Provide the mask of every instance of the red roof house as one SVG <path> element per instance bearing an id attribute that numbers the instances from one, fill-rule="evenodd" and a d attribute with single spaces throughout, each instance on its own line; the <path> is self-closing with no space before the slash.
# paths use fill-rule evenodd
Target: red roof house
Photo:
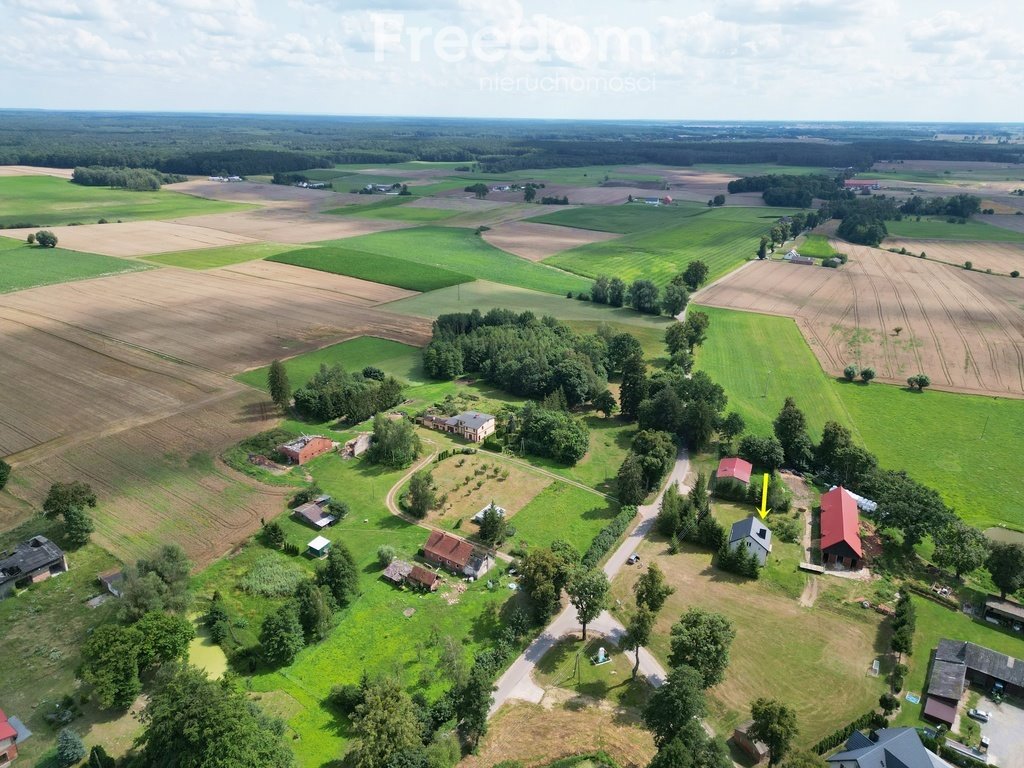
<path id="1" fill-rule="evenodd" d="M 745 484 L 749 484 L 752 474 L 753 468 L 751 463 L 740 458 L 736 457 L 722 459 L 716 472 L 716 479 L 722 479 L 731 478 Z"/>
<path id="2" fill-rule="evenodd" d="M 468 576 L 478 576 L 489 567 L 489 556 L 477 550 L 471 542 L 454 535 L 438 530 L 432 530 L 423 548 L 424 558 L 430 564 L 446 568 L 456 573 Z"/>
<path id="3" fill-rule="evenodd" d="M 852 495 L 842 487 L 838 486 L 822 496 L 820 503 L 821 510 L 820 521 L 821 536 L 820 545 L 823 564 L 833 564 L 853 569 L 860 568 L 864 563 L 863 551 L 859 534 L 859 514 L 856 501 Z"/>
<path id="4" fill-rule="evenodd" d="M 11 726 L 4 712 L 0 709 L 0 766 L 5 766 L 11 763 L 17 757 L 18 753 L 16 743 L 17 733 L 13 726 Z"/>
<path id="5" fill-rule="evenodd" d="M 419 566 L 415 565 L 406 577 L 406 581 L 420 588 L 435 592 L 441 579 L 438 575 Z"/>

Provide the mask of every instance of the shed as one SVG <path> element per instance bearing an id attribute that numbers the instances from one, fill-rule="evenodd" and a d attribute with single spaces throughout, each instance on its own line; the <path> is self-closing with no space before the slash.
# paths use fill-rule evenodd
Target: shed
<path id="1" fill-rule="evenodd" d="M 293 510 L 293 515 L 317 529 L 321 530 L 337 521 L 337 517 L 328 513 L 327 509 L 331 499 L 330 496 L 323 495 L 312 501 L 302 505 Z"/>
<path id="2" fill-rule="evenodd" d="M 985 618 L 991 616 L 1011 624 L 1024 625 L 1024 606 L 1012 600 L 1006 599 L 993 595 L 989 595 L 985 601 Z"/>
<path id="3" fill-rule="evenodd" d="M 744 484 L 749 484 L 753 470 L 752 464 L 746 460 L 736 457 L 728 457 L 722 459 L 719 464 L 716 473 L 716 479 L 734 479 Z"/>
<path id="4" fill-rule="evenodd" d="M 754 765 L 760 765 L 768 760 L 770 756 L 770 750 L 764 742 L 752 738 L 749 734 L 749 730 L 753 724 L 753 720 L 748 720 L 735 728 L 732 737 L 734 743 L 738 746 L 754 761 Z"/>
<path id="5" fill-rule="evenodd" d="M 420 566 L 414 565 L 409 574 L 405 577 L 407 582 L 416 587 L 430 591 L 435 591 L 441 580 L 439 575 Z"/>
<path id="6" fill-rule="evenodd" d="M 119 569 L 113 569 L 99 573 L 97 579 L 109 593 L 118 598 L 122 597 L 122 587 L 124 579 L 124 573 Z"/>
<path id="7" fill-rule="evenodd" d="M 821 513 L 820 518 L 821 539 L 820 544 L 823 564 L 855 569 L 860 568 L 864 563 L 863 551 L 859 534 L 859 516 L 857 504 L 853 496 L 840 485 L 822 496 L 820 502 Z"/>
<path id="8" fill-rule="evenodd" d="M 318 536 L 310 541 L 307 547 L 307 553 L 313 557 L 320 559 L 326 558 L 330 549 L 331 541 L 322 536 Z"/>

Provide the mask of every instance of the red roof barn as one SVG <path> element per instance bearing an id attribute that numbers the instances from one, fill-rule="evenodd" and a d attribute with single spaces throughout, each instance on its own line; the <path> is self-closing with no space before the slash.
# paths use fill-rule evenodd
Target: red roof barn
<path id="1" fill-rule="evenodd" d="M 6 766 L 14 760 L 18 754 L 16 743 L 17 733 L 13 726 L 11 726 L 4 712 L 0 709 L 0 765 Z"/>
<path id="2" fill-rule="evenodd" d="M 736 457 L 722 459 L 718 467 L 716 474 L 716 479 L 723 479 L 730 478 L 735 479 L 745 484 L 749 484 L 752 474 L 753 468 L 751 463 L 740 458 Z"/>
<path id="3" fill-rule="evenodd" d="M 328 438 L 321 436 L 303 436 L 280 446 L 278 450 L 294 463 L 301 465 L 333 449 L 333 442 Z"/>
<path id="4" fill-rule="evenodd" d="M 859 514 L 856 501 L 852 495 L 842 487 L 838 486 L 822 496 L 820 501 L 821 511 L 820 521 L 821 537 L 820 545 L 823 563 L 840 565 L 853 569 L 859 568 L 864 564 L 863 551 L 859 534 Z"/>

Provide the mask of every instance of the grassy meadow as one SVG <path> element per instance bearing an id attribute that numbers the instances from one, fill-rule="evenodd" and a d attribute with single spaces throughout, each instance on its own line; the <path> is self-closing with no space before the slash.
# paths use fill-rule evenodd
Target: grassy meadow
<path id="1" fill-rule="evenodd" d="M 415 384 L 423 382 L 422 361 L 422 349 L 386 339 L 363 336 L 300 355 L 284 361 L 293 390 L 304 386 L 323 364 L 330 366 L 340 364 L 350 372 L 361 371 L 366 365 L 373 365 L 403 381 Z M 237 380 L 261 390 L 266 390 L 269 366 L 247 371 L 236 376 Z"/>
<path id="2" fill-rule="evenodd" d="M 609 206 L 586 206 L 549 213 L 528 219 L 528 221 L 596 231 L 624 234 L 630 234 L 668 227 L 680 223 L 683 219 L 707 212 L 706 206 L 697 204 L 677 203 L 671 206 L 651 206 L 640 203 Z"/>
<path id="3" fill-rule="evenodd" d="M 615 516 L 619 510 L 617 503 L 577 487 L 556 481 L 547 487 L 522 509 L 510 518 L 510 524 L 516 528 L 515 537 L 507 544 L 514 545 L 524 543 L 530 546 L 548 546 L 557 539 L 569 542 L 581 553 L 585 553 L 593 539 Z"/>
<path id="4" fill-rule="evenodd" d="M 1024 401 L 932 391 L 913 393 L 899 387 L 876 383 L 870 385 L 834 380 L 823 372 L 792 319 L 701 307 L 711 319 L 707 342 L 698 352 L 697 365 L 725 387 L 730 407 L 743 415 L 750 431 L 768 435 L 786 396 L 794 396 L 808 419 L 812 438 L 818 439 L 825 420 L 836 420 L 851 428 L 857 439 L 877 456 L 883 467 L 903 470 L 939 491 L 963 519 L 982 528 L 998 523 L 1024 529 L 1024 505 L 1020 500 L 1021 485 L 1016 479 L 1014 452 L 1007 450 L 1024 432 Z"/>
<path id="5" fill-rule="evenodd" d="M 912 239 L 930 239 L 964 241 L 1019 242 L 1024 242 L 1024 233 L 998 227 L 976 219 L 970 219 L 964 224 L 948 222 L 944 217 L 922 217 L 920 221 L 912 217 L 905 217 L 900 221 L 885 221 L 889 236 Z"/>
<path id="6" fill-rule="evenodd" d="M 156 220 L 251 209 L 255 206 L 211 200 L 174 192 L 169 188 L 145 192 L 103 187 L 88 187 L 74 184 L 66 180 L 45 176 L 0 177 L 0 225 L 56 226 L 77 223 L 94 223 L 101 218 L 109 220 Z"/>
<path id="7" fill-rule="evenodd" d="M 157 254 L 143 257 L 147 261 L 162 265 L 200 270 L 212 269 L 250 261 L 274 257 L 286 252 L 299 249 L 301 246 L 262 242 Z"/>
<path id="8" fill-rule="evenodd" d="M 727 207 L 704 210 L 674 225 L 640 232 L 614 240 L 581 246 L 546 259 L 545 263 L 592 278 L 602 274 L 618 276 L 627 282 L 641 278 L 651 279 L 661 287 L 666 284 L 691 261 L 701 259 L 709 266 L 709 282 L 717 279 L 755 256 L 760 238 L 785 211 L 781 209 Z"/>
<path id="9" fill-rule="evenodd" d="M 344 275 L 415 291 L 427 292 L 471 281 L 472 276 L 446 269 L 440 266 L 430 265 L 392 256 L 370 253 L 341 246 L 318 246 L 289 251 L 273 257 L 269 260 L 336 274 Z"/>
<path id="10" fill-rule="evenodd" d="M 321 244 L 389 257 L 400 261 L 429 267 L 431 272 L 442 268 L 473 277 L 543 292 L 565 295 L 569 291 L 585 291 L 590 289 L 590 281 L 548 266 L 530 262 L 489 245 L 471 229 L 427 226 L 372 234 L 336 241 L 328 241 Z"/>
<path id="11" fill-rule="evenodd" d="M 73 251 L 60 248 L 49 249 L 31 246 L 24 242 L 6 237 L 0 237 L 0 294 L 40 286 L 119 274 L 148 269 L 146 265 L 128 260 L 97 254 Z"/>
<path id="12" fill-rule="evenodd" d="M 795 246 L 798 251 L 802 255 L 814 258 L 826 259 L 836 255 L 837 251 L 830 245 L 827 237 L 823 235 L 813 234 L 806 236 L 801 243 Z"/>

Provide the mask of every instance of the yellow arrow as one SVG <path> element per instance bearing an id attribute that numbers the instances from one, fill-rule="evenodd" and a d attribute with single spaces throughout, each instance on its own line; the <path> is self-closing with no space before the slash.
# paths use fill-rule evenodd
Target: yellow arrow
<path id="1" fill-rule="evenodd" d="M 769 474 L 765 473 L 763 477 L 762 494 L 761 508 L 759 512 L 762 519 L 766 517 L 769 511 L 767 508 L 768 488 L 769 480 Z"/>

